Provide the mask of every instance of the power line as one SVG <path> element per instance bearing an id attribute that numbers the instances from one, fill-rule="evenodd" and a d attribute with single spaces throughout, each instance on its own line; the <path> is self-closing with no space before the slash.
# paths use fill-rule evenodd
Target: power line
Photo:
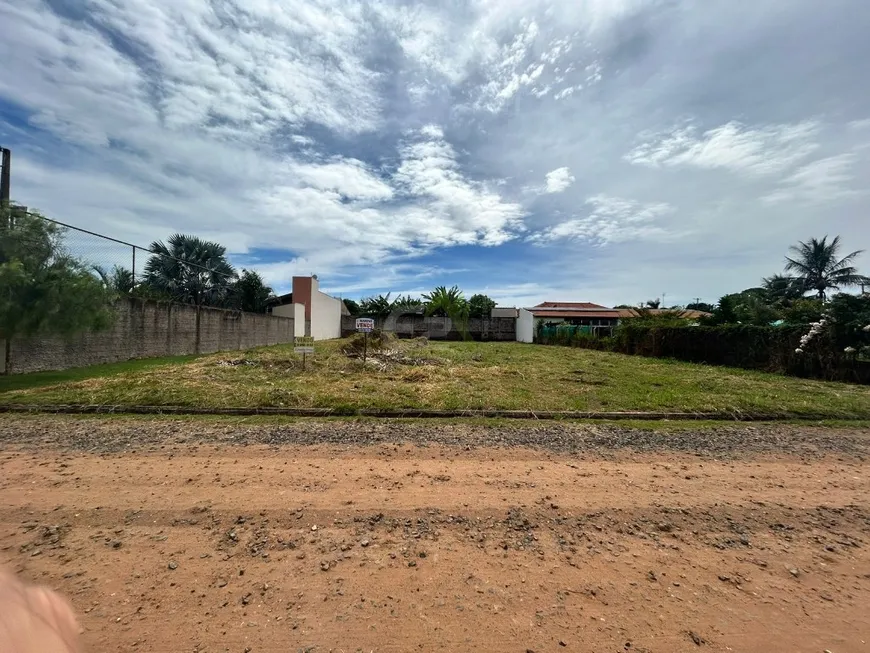
<path id="1" fill-rule="evenodd" d="M 28 210 L 24 207 L 12 206 L 9 208 L 19 214 L 23 214 L 49 222 L 58 226 L 131 248 L 133 254 L 134 276 L 135 274 L 135 264 L 136 258 L 135 253 L 137 249 L 148 253 L 153 256 L 157 256 L 178 262 L 178 263 L 229 279 L 233 278 L 232 274 L 221 272 L 193 262 L 175 257 L 171 255 L 154 251 L 151 247 L 148 248 L 72 225 L 56 220 Z"/>

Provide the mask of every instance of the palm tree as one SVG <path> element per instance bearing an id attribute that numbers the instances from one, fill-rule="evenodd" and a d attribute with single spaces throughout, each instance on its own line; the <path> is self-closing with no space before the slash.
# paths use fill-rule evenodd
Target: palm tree
<path id="1" fill-rule="evenodd" d="M 762 286 L 769 298 L 775 302 L 789 302 L 801 298 L 805 291 L 802 279 L 780 274 L 775 274 L 769 277 L 763 278 L 762 282 Z"/>
<path id="2" fill-rule="evenodd" d="M 99 266 L 94 266 L 93 269 L 100 278 L 104 286 L 112 292 L 119 296 L 128 295 L 132 293 L 135 287 L 135 279 L 132 271 L 122 266 L 115 265 L 110 272 Z"/>
<path id="3" fill-rule="evenodd" d="M 414 298 L 409 295 L 405 296 L 399 295 L 392 304 L 392 310 L 405 313 L 412 313 L 423 306 L 423 301 L 417 298 Z"/>
<path id="4" fill-rule="evenodd" d="M 852 286 L 867 282 L 867 277 L 861 276 L 851 262 L 864 250 L 855 251 L 839 259 L 840 237 L 838 236 L 828 243 L 826 236 L 820 240 L 813 238 L 790 248 L 795 254 L 795 258 L 787 257 L 785 271 L 794 273 L 805 291 L 815 291 L 819 299 L 825 301 L 827 289 L 839 290 L 841 286 Z"/>
<path id="5" fill-rule="evenodd" d="M 444 286 L 438 286 L 430 293 L 421 295 L 426 307 L 426 316 L 436 315 L 449 317 L 460 333 L 464 340 L 470 340 L 471 336 L 468 330 L 469 304 L 460 289 L 455 285 L 449 289 Z"/>
<path id="6" fill-rule="evenodd" d="M 467 318 L 468 308 L 468 303 L 459 287 L 455 285 L 449 289 L 444 286 L 438 286 L 430 293 L 421 295 L 426 307 L 426 314 L 430 316 L 434 315 L 450 317 L 452 319 L 461 319 L 464 314 Z"/>
<path id="7" fill-rule="evenodd" d="M 360 315 L 374 318 L 377 320 L 385 320 L 390 314 L 393 308 L 393 304 L 390 300 L 391 292 L 384 295 L 380 295 L 373 297 L 363 298 L 360 302 Z"/>
<path id="8" fill-rule="evenodd" d="M 226 258 L 226 248 L 217 243 L 203 240 L 197 237 L 174 233 L 168 240 L 168 246 L 160 241 L 152 243 L 151 248 L 152 255 L 145 265 L 145 284 L 155 291 L 166 294 L 173 300 L 198 305 L 222 306 L 228 301 L 237 274 Z"/>

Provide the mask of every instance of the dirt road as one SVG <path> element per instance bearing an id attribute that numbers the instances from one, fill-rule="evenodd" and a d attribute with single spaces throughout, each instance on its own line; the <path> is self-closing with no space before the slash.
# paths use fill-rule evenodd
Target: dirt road
<path id="1" fill-rule="evenodd" d="M 389 423 L 263 424 L 7 417 L 0 420 L 0 564 L 68 594 L 80 615 L 87 651 L 313 651 L 596 651 L 818 651 L 870 651 L 870 435 L 866 431 L 777 427 L 742 427 L 665 432 L 559 425 L 496 428 Z"/>

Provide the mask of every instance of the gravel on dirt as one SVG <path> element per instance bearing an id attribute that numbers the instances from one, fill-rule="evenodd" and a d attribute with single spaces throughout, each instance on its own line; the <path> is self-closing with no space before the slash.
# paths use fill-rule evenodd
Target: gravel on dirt
<path id="1" fill-rule="evenodd" d="M 0 415 L 0 443 L 26 444 L 93 452 L 144 451 L 167 444 L 190 444 L 201 443 L 235 445 L 261 444 L 272 445 L 303 445 L 326 444 L 361 446 L 388 443 L 435 444 L 468 448 L 487 447 L 528 447 L 575 454 L 589 453 L 603 455 L 610 451 L 626 449 L 637 453 L 667 451 L 693 453 L 722 458 L 739 457 L 750 454 L 776 454 L 785 452 L 802 456 L 837 454 L 865 457 L 870 453 L 870 430 L 863 428 L 822 428 L 806 426 L 766 424 L 740 424 L 699 428 L 647 429 L 607 424 L 552 422 L 498 426 L 480 426 L 464 423 L 383 421 L 373 420 L 302 421 L 283 424 L 206 421 L 177 419 L 75 418 L 60 416 L 21 417 Z"/>

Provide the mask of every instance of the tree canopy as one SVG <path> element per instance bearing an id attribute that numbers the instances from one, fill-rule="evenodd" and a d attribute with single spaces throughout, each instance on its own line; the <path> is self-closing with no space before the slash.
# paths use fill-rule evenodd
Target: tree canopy
<path id="1" fill-rule="evenodd" d="M 475 294 L 468 300 L 469 316 L 473 318 L 490 318 L 492 311 L 496 306 L 496 302 L 486 295 L 484 294 Z"/>
<path id="2" fill-rule="evenodd" d="M 0 326 L 0 338 L 8 340 L 17 337 L 41 334 L 54 335 L 69 335 L 86 330 L 103 328 L 111 324 L 114 315 L 111 305 L 114 294 L 85 263 L 67 253 L 63 244 L 64 229 L 44 219 L 37 213 L 15 212 L 13 220 L 14 207 L 0 206 Z"/>
<path id="3" fill-rule="evenodd" d="M 801 242 L 790 248 L 794 257 L 786 257 L 785 271 L 795 273 L 795 277 L 802 289 L 802 293 L 810 291 L 816 292 L 818 298 L 825 301 L 828 290 L 859 285 L 863 283 L 870 283 L 867 277 L 859 274 L 857 269 L 853 264 L 854 260 L 864 250 L 857 250 L 840 258 L 840 237 L 836 236 L 829 243 L 827 235 L 820 240 L 813 238 L 806 242 Z"/>
<path id="4" fill-rule="evenodd" d="M 232 285 L 230 295 L 230 301 L 232 308 L 253 313 L 265 313 L 270 299 L 274 296 L 272 288 L 266 285 L 260 274 L 255 271 L 243 269 L 241 275 Z"/>
<path id="5" fill-rule="evenodd" d="M 351 316 L 357 316 L 361 315 L 361 309 L 359 303 L 351 299 L 344 299 L 343 301 L 348 311 Z"/>
<path id="6" fill-rule="evenodd" d="M 226 258 L 226 248 L 220 244 L 184 234 L 174 234 L 168 240 L 168 244 L 158 241 L 151 244 L 152 255 L 145 264 L 145 285 L 156 291 L 164 294 L 171 300 L 198 305 L 225 306 L 230 301 L 233 283 L 237 274 Z"/>
<path id="7" fill-rule="evenodd" d="M 391 292 L 384 295 L 379 295 L 375 297 L 364 298 L 360 302 L 360 315 L 364 317 L 369 317 L 382 320 L 387 318 L 393 310 L 390 298 Z"/>
<path id="8" fill-rule="evenodd" d="M 399 295 L 393 303 L 392 308 L 394 312 L 415 312 L 423 306 L 423 301 L 420 299 L 412 297 L 409 295 L 405 296 Z"/>
<path id="9" fill-rule="evenodd" d="M 430 316 L 436 316 L 449 317 L 454 320 L 458 319 L 467 318 L 469 308 L 468 303 L 459 287 L 455 285 L 448 289 L 444 286 L 438 286 L 431 292 L 422 295 L 426 308 L 426 314 Z"/>

